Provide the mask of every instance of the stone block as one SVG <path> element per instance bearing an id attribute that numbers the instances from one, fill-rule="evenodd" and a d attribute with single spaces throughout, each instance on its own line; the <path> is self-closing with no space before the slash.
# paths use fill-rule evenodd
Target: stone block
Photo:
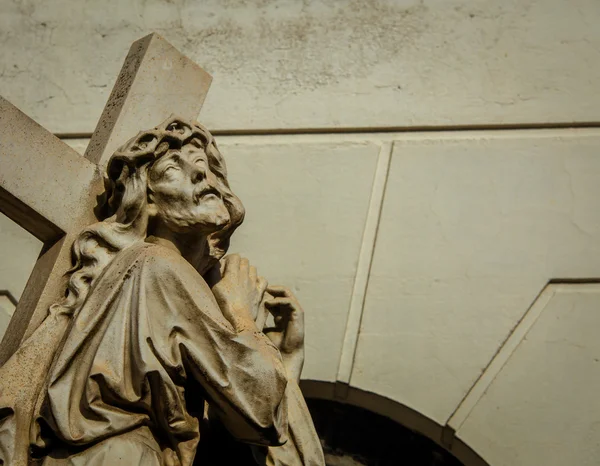
<path id="1" fill-rule="evenodd" d="M 212 130 L 263 129 L 454 126 L 492 124 L 598 122 L 600 99 L 596 84 L 600 77 L 600 29 L 596 24 L 600 13 L 598 0 L 487 0 L 422 1 L 412 0 L 337 1 L 313 0 L 300 3 L 282 0 L 259 2 L 232 2 L 183 0 L 171 3 L 154 0 L 141 3 L 118 0 L 76 4 L 69 0 L 23 3 L 17 0 L 2 1 L 0 68 L 0 85 L 3 95 L 54 133 L 92 133 L 130 43 L 155 30 L 214 76 L 216 83 L 206 101 L 203 120 Z"/>

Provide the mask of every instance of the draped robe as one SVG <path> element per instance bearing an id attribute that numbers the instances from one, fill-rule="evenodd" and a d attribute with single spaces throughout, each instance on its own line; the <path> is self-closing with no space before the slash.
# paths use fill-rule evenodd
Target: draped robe
<path id="1" fill-rule="evenodd" d="M 261 464 L 281 466 L 324 465 L 322 451 L 308 411 L 296 382 L 288 379 L 278 350 L 265 335 L 257 331 L 236 332 L 221 313 L 212 293 L 200 275 L 179 253 L 159 245 L 140 242 L 119 253 L 96 280 L 83 305 L 74 318 L 65 340 L 54 359 L 38 409 L 32 435 L 34 443 L 43 444 L 42 437 L 51 437 L 57 446 L 44 461 L 44 465 L 203 465 L 203 458 L 194 459 L 201 434 L 200 413 L 189 413 L 190 398 L 199 406 L 206 400 L 228 432 L 239 441 L 263 447 L 266 456 L 254 455 Z"/>

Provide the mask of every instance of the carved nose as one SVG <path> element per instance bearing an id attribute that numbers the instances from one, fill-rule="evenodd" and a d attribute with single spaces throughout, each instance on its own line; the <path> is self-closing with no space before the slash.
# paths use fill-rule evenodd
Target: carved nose
<path id="1" fill-rule="evenodd" d="M 192 175 L 191 175 L 193 183 L 198 183 L 202 182 L 205 178 L 206 177 L 204 172 L 201 170 L 197 169 L 193 169 Z"/>
<path id="2" fill-rule="evenodd" d="M 214 187 L 215 187 L 218 185 L 216 176 L 213 172 L 209 170 L 205 177 L 207 182 L 209 186 Z"/>

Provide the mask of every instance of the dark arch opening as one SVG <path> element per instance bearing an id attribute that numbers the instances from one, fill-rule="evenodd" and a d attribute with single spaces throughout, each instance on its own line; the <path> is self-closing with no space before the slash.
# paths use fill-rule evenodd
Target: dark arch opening
<path id="1" fill-rule="evenodd" d="M 419 412 L 393 399 L 357 388 L 350 385 L 306 379 L 299 383 L 306 400 L 320 400 L 334 402 L 345 406 L 355 407 L 384 418 L 414 434 L 430 440 L 431 444 L 442 450 L 465 466 L 490 466 L 480 455 L 458 437 L 452 429 L 441 425 Z M 410 466 L 417 463 L 411 463 L 406 459 L 400 458 L 400 462 L 383 464 L 394 464 Z M 392 437 L 388 442 L 396 444 L 397 440 Z M 337 463 L 341 466 L 345 463 Z"/>
<path id="2" fill-rule="evenodd" d="M 325 452 L 327 466 L 463 466 L 463 464 L 450 453 L 425 436 L 409 429 L 387 417 L 359 407 L 330 400 L 310 398 L 306 400 Z"/>

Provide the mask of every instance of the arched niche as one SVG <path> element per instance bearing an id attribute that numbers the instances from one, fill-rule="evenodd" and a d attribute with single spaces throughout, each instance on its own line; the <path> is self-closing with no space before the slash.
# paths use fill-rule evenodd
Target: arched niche
<path id="1" fill-rule="evenodd" d="M 438 458 L 438 464 L 434 460 L 431 464 L 446 466 L 462 465 L 467 466 L 490 466 L 476 452 L 454 435 L 453 430 L 440 425 L 418 412 L 394 400 L 350 386 L 320 381 L 302 380 L 301 387 L 317 426 L 323 430 L 322 420 L 318 417 L 327 415 L 314 410 L 336 410 L 335 405 L 328 406 L 318 405 L 318 401 L 326 401 L 339 405 L 345 405 L 358 408 L 366 412 L 389 420 L 398 425 L 397 428 L 383 420 L 372 417 L 373 421 L 371 427 L 395 429 L 397 435 L 402 436 L 419 435 L 425 437 L 422 442 L 417 439 L 408 440 L 415 443 L 417 455 L 420 449 L 426 449 L 429 441 L 433 459 Z M 399 452 L 398 459 L 398 464 L 414 464 L 408 461 Z M 356 412 L 356 416 L 364 416 L 365 421 L 369 420 L 369 415 Z M 391 437 L 387 434 L 382 437 L 382 441 L 389 442 Z M 406 444 L 407 439 L 398 439 L 398 445 Z M 349 411 L 346 415 L 342 413 L 342 417 L 354 414 Z M 373 437 L 377 433 L 369 432 L 369 436 Z M 365 432 L 370 426 L 366 425 L 364 428 Z M 358 461 L 355 465 L 362 465 Z M 353 452 L 348 452 L 350 457 Z"/>

